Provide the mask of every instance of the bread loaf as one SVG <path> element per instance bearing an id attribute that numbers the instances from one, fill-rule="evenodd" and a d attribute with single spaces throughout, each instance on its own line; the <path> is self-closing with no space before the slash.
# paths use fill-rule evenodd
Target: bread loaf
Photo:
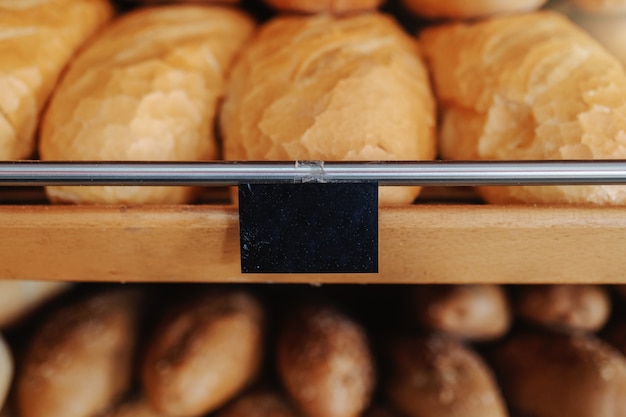
<path id="1" fill-rule="evenodd" d="M 80 46 L 84 43 L 113 16 L 113 9 L 107 0 L 0 0 L 0 160 L 26 159 L 33 156 L 36 147 L 35 136 L 41 111 L 48 99 L 62 71 Z"/>
<path id="2" fill-rule="evenodd" d="M 277 354 L 278 373 L 285 389 L 299 409 L 308 417 L 358 417 L 370 403 L 375 383 L 375 365 L 366 334 L 359 324 L 335 307 L 314 303 L 302 305 L 290 315 L 279 335 Z"/>
<path id="3" fill-rule="evenodd" d="M 602 13 L 608 15 L 618 13 L 626 13 L 626 0 L 569 0 L 578 7 L 588 12 L 593 13 Z"/>
<path id="4" fill-rule="evenodd" d="M 418 322 L 431 331 L 442 332 L 454 337 L 472 340 L 492 340 L 506 334 L 512 320 L 507 297 L 502 287 L 495 285 L 476 285 L 436 285 L 414 286 L 413 291 L 413 309 Z"/>
<path id="5" fill-rule="evenodd" d="M 186 5 L 173 5 L 139 9 L 122 17 L 101 34 L 72 64 L 53 98 L 43 121 L 40 149 L 42 160 L 127 160 L 190 161 L 218 159 L 218 149 L 213 133 L 215 116 L 231 60 L 253 29 L 252 19 L 240 12 L 227 8 Z M 53 201 L 91 203 L 186 203 L 194 197 L 190 187 L 95 187 L 47 187 L 47 194 Z"/>
<path id="6" fill-rule="evenodd" d="M 403 32 L 393 18 L 377 13 L 371 13 L 342 18 L 334 18 L 327 15 L 308 17 L 279 17 L 265 24 L 234 65 L 221 117 L 221 127 L 226 160 L 414 160 L 435 158 L 434 132 L 435 110 L 426 71 L 419 56 L 417 43 Z M 406 203 L 414 200 L 420 188 L 389 187 L 381 189 L 381 203 Z"/>
<path id="7" fill-rule="evenodd" d="M 276 9 L 286 11 L 310 13 L 345 13 L 358 11 L 371 10 L 375 9 L 382 4 L 385 0 L 264 0 L 267 4 Z"/>
<path id="8" fill-rule="evenodd" d="M 277 392 L 269 389 L 261 389 L 244 394 L 225 407 L 216 414 L 216 417 L 298 417 L 298 414 L 284 397 Z"/>
<path id="9" fill-rule="evenodd" d="M 33 336 L 26 351 L 16 382 L 17 405 L 20 417 L 91 417 L 107 408 L 130 386 L 138 327 L 140 294 L 131 289 L 113 289 L 84 297 L 73 304 L 66 304 L 45 319 Z"/>
<path id="10" fill-rule="evenodd" d="M 425 30 L 420 37 L 434 80 L 436 92 L 441 109 L 440 152 L 445 159 L 523 160 L 602 159 L 626 159 L 626 72 L 621 64 L 594 40 L 558 13 L 545 11 L 523 15 L 495 18 L 472 24 L 451 24 Z M 621 186 L 513 186 L 481 188 L 481 194 L 490 202 L 626 204 L 626 188 Z"/>
<path id="11" fill-rule="evenodd" d="M 251 294 L 243 290 L 228 290 L 214 289 L 200 294 L 166 315 L 149 344 L 142 365 L 142 384 L 148 401 L 157 412 L 170 416 L 200 416 L 216 409 L 230 400 L 253 380 L 261 365 L 265 332 L 265 315 L 259 301 Z"/>
<path id="12" fill-rule="evenodd" d="M 614 417 L 626 415 L 626 404 L 624 400 L 626 393 L 626 361 L 622 355 L 610 346 L 593 337 L 582 334 L 533 334 L 516 335 L 499 347 L 494 360 L 494 365 L 508 403 L 513 411 L 520 415 L 538 417 Z"/>
<path id="13" fill-rule="evenodd" d="M 421 16 L 432 19 L 440 18 L 455 19 L 466 19 L 483 17 L 500 14 L 515 13 L 532 11 L 538 9 L 545 4 L 547 0 L 470 0 L 403 0 L 405 7 L 414 13 Z"/>
<path id="14" fill-rule="evenodd" d="M 0 410 L 2 410 L 13 379 L 14 366 L 13 365 L 13 358 L 8 346 L 1 334 L 0 337 Z"/>
<path id="15" fill-rule="evenodd" d="M 605 288 L 595 285 L 543 285 L 523 286 L 518 289 L 515 305 L 516 315 L 526 321 L 548 328 L 571 331 L 586 331 L 593 332 L 602 328 L 608 319 L 611 311 L 611 304 L 609 296 Z"/>
<path id="16" fill-rule="evenodd" d="M 0 328 L 6 327 L 14 322 L 24 315 L 32 311 L 46 301 L 70 288 L 73 284 L 66 282 L 38 281 L 18 280 L 0 280 Z"/>
<path id="17" fill-rule="evenodd" d="M 422 338 L 416 337 L 406 337 L 392 341 L 389 349 L 390 375 L 384 390 L 391 404 L 404 415 L 408 417 L 428 417 L 432 416 L 443 417 L 507 417 L 506 407 L 492 372 L 478 355 L 459 341 L 447 337 L 431 336 Z"/>

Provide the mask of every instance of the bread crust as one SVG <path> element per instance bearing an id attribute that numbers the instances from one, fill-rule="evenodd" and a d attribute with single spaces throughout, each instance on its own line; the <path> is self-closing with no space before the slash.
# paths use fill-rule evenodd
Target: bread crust
<path id="1" fill-rule="evenodd" d="M 121 17 L 96 39 L 72 64 L 52 100 L 43 120 L 40 149 L 41 158 L 45 160 L 122 160 L 193 161 L 219 159 L 218 150 L 214 134 L 214 120 L 230 63 L 241 46 L 251 34 L 254 26 L 253 21 L 244 13 L 228 8 L 193 5 L 172 5 L 138 10 Z M 112 203 L 135 204 L 189 202 L 194 195 L 191 187 L 99 187 L 47 187 L 47 195 L 54 201 L 85 203 Z"/>
<path id="2" fill-rule="evenodd" d="M 449 19 L 465 19 L 485 17 L 500 14 L 527 12 L 539 9 L 545 4 L 547 0 L 510 0 L 506 1 L 498 0 L 474 0 L 470 1 L 466 0 L 403 0 L 404 5 L 415 14 L 432 19 L 444 18 Z"/>
<path id="3" fill-rule="evenodd" d="M 113 16 L 113 9 L 107 0 L 0 0 L 0 160 L 24 159 L 33 157 L 36 146 L 36 132 L 41 112 L 56 84 L 61 73 L 78 49 L 83 44 Z"/>
<path id="4" fill-rule="evenodd" d="M 221 116 L 221 130 L 223 135 L 225 158 L 232 160 L 406 160 L 433 159 L 435 154 L 434 132 L 435 110 L 427 74 L 420 58 L 417 43 L 402 31 L 396 22 L 383 14 L 372 13 L 337 19 L 327 15 L 308 17 L 279 17 L 264 25 L 243 52 L 234 66 Z M 419 192 L 417 187 L 382 187 L 381 203 L 411 203 Z"/>
<path id="5" fill-rule="evenodd" d="M 380 6 L 386 0 L 264 0 L 267 4 L 276 9 L 286 11 L 309 13 L 334 13 L 338 14 L 359 11 L 373 10 Z"/>
<path id="6" fill-rule="evenodd" d="M 593 39 L 558 13 L 545 11 L 523 15 L 495 18 L 472 24 L 449 24 L 425 30 L 420 37 L 429 64 L 441 110 L 440 153 L 444 159 L 477 160 L 557 160 L 580 159 L 626 159 L 626 73 L 623 66 Z M 536 186 L 484 187 L 479 190 L 487 201 L 501 203 L 523 202 L 538 203 L 626 204 L 626 187 L 606 185 L 602 186 Z"/>

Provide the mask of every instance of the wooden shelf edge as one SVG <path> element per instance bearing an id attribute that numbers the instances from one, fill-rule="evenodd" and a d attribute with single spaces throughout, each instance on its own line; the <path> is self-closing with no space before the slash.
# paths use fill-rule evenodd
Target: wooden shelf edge
<path id="1" fill-rule="evenodd" d="M 626 208 L 462 205 L 426 205 L 381 208 L 379 223 L 379 274 L 240 274 L 237 212 L 235 207 L 206 205 L 139 207 L 61 206 L 0 206 L 0 279 L 22 279 L 115 282 L 215 282 L 294 283 L 572 283 L 626 283 Z"/>

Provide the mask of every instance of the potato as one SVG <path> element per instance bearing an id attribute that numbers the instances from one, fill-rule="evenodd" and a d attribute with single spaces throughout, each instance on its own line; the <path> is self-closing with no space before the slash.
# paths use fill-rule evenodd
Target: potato
<path id="1" fill-rule="evenodd" d="M 267 389 L 253 391 L 245 394 L 226 406 L 216 414 L 216 417 L 297 417 L 298 413 L 293 408 L 289 402 L 280 393 Z"/>
<path id="2" fill-rule="evenodd" d="M 532 285 L 520 287 L 515 304 L 515 313 L 521 318 L 529 322 L 548 328 L 568 330 L 597 331 L 605 324 L 610 314 L 611 307 L 609 297 L 605 288 L 597 285 Z"/>
<path id="3" fill-rule="evenodd" d="M 459 340 L 441 335 L 434 335 L 427 337 L 407 337 L 394 340 L 389 348 L 390 375 L 384 389 L 390 404 L 409 417 L 507 417 L 506 407 L 491 371 L 479 356 Z"/>
<path id="4" fill-rule="evenodd" d="M 551 333 L 533 333 L 514 336 L 498 347 L 494 359 L 494 364 L 506 398 L 511 408 L 522 415 L 537 417 L 620 417 L 626 415 L 626 361 L 622 355 L 607 344 L 588 334 L 580 333 L 565 334 Z"/>
<path id="5" fill-rule="evenodd" d="M 17 376 L 17 404 L 20 417 L 92 417 L 109 405 L 130 386 L 140 307 L 140 296 L 138 292 L 126 288 L 108 290 L 88 295 L 69 305 L 65 305 L 47 317 L 35 332 L 27 348 L 20 372 Z"/>
<path id="6" fill-rule="evenodd" d="M 147 399 L 158 412 L 173 416 L 199 416 L 216 409 L 225 403 L 253 380 L 259 370 L 263 355 L 265 315 L 262 305 L 255 296 L 243 289 L 212 288 L 190 299 L 180 308 L 174 309 L 162 320 L 148 346 L 143 363 L 141 379 Z"/>
<path id="7" fill-rule="evenodd" d="M 367 336 L 363 328 L 350 317 L 333 306 L 313 303 L 302 306 L 291 313 L 279 335 L 277 354 L 278 373 L 286 390 L 300 410 L 308 417 L 355 417 L 360 415 L 369 404 L 375 384 L 375 367 Z"/>
<path id="8" fill-rule="evenodd" d="M 495 285 L 419 285 L 414 287 L 414 309 L 418 322 L 430 330 L 441 332 L 460 338 L 479 341 L 498 338 L 508 331 L 511 321 L 511 314 L 506 295 L 502 287 Z"/>

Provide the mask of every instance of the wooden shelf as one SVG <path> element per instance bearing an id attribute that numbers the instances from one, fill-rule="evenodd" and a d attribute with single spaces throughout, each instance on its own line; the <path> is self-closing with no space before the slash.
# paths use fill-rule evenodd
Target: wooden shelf
<path id="1" fill-rule="evenodd" d="M 412 206 L 381 208 L 379 223 L 379 274 L 328 274 L 324 275 L 260 274 L 240 274 L 237 210 L 231 206 L 201 205 L 140 207 L 61 206 L 41 205 L 0 205 L 0 278 L 82 281 L 144 282 L 213 282 L 392 283 L 462 283 L 466 282 L 531 283 L 626 283 L 626 209 L 606 207 L 559 207 L 419 204 Z"/>

